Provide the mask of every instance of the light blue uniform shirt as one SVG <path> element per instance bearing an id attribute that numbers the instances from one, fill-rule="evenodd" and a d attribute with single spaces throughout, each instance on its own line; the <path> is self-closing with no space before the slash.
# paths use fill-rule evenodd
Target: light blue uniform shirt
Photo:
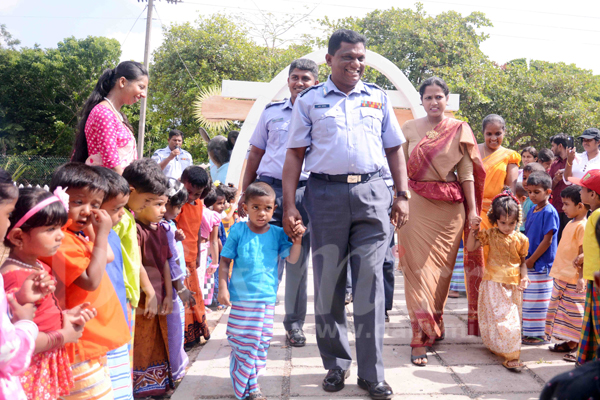
<path id="1" fill-rule="evenodd" d="M 285 101 L 269 104 L 262 113 L 258 123 L 252 136 L 249 141 L 251 145 L 265 151 L 257 171 L 258 176 L 266 176 L 281 180 L 283 167 L 286 157 L 288 137 L 288 129 L 292 113 L 293 105 L 290 99 L 286 99 Z M 303 170 L 300 177 L 300 181 L 308 179 L 308 174 Z"/>
<path id="2" fill-rule="evenodd" d="M 168 163 L 163 172 L 166 176 L 175 179 L 179 179 L 184 169 L 191 165 L 193 165 L 193 161 L 190 153 L 180 148 L 180 155 L 176 157 Z M 159 163 L 166 159 L 172 151 L 168 145 L 166 148 L 160 149 L 155 151 L 151 158 Z"/>
<path id="3" fill-rule="evenodd" d="M 334 175 L 345 174 L 363 174 L 375 172 L 381 169 L 386 162 L 382 149 L 400 146 L 405 140 L 386 93 L 375 85 L 360 81 L 348 96 L 340 91 L 329 78 L 325 83 L 314 86 L 298 96 L 294 105 L 290 122 L 288 148 L 310 147 L 305 156 L 305 169 L 310 172 Z"/>

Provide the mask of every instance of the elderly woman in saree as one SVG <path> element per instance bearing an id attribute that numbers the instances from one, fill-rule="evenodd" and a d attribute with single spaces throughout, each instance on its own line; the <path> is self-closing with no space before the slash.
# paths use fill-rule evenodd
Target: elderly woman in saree
<path id="1" fill-rule="evenodd" d="M 409 203 L 411 215 L 408 223 L 400 229 L 399 238 L 403 254 L 399 262 L 405 278 L 405 295 L 412 327 L 411 362 L 415 365 L 424 367 L 427 363 L 426 348 L 445 337 L 443 310 L 447 299 L 452 272 L 463 233 L 471 225 L 479 222 L 485 174 L 476 140 L 468 123 L 444 116 L 444 111 L 449 97 L 449 89 L 442 79 L 434 77 L 424 81 L 419 90 L 423 106 L 427 113 L 426 117 L 406 122 L 402 128 L 407 141 L 403 145 L 406 158 L 411 196 Z M 469 302 L 469 334 L 477 334 L 477 298 L 483 263 L 482 251 L 472 253 L 465 252 L 465 268 Z"/>

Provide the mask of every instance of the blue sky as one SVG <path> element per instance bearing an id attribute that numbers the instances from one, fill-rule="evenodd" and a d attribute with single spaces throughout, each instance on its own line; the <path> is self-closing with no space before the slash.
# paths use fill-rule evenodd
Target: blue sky
<path id="1" fill-rule="evenodd" d="M 593 70 L 596 74 L 600 74 L 600 1 L 510 0 L 499 1 L 485 0 L 421 0 L 426 12 L 434 15 L 447 10 L 454 10 L 466 15 L 473 11 L 483 11 L 495 26 L 484 31 L 492 36 L 482 46 L 483 51 L 493 60 L 501 63 L 521 57 L 558 62 L 574 63 L 579 67 Z M 55 47 L 57 43 L 66 37 L 73 36 L 81 38 L 91 35 L 113 37 L 121 42 L 123 51 L 122 59 L 133 59 L 142 61 L 144 45 L 145 13 L 136 21 L 147 3 L 134 0 L 62 0 L 58 1 L 38 0 L 0 0 L 0 24 L 5 24 L 13 36 L 21 40 L 23 46 L 30 47 L 37 43 L 44 47 Z M 305 13 L 312 10 L 311 18 L 320 18 L 327 16 L 333 19 L 350 16 L 360 17 L 374 8 L 405 7 L 414 8 L 415 1 L 397 0 L 312 0 L 304 2 L 292 0 L 191 0 L 175 6 L 164 1 L 155 0 L 159 16 L 165 24 L 178 23 L 195 20 L 199 15 L 208 15 L 218 12 L 243 14 L 252 18 L 268 11 L 281 18 L 286 13 Z M 286 34 L 291 40 L 305 32 L 311 32 L 316 24 L 305 21 Z M 158 47 L 162 41 L 161 26 L 155 15 L 153 25 L 152 48 Z"/>

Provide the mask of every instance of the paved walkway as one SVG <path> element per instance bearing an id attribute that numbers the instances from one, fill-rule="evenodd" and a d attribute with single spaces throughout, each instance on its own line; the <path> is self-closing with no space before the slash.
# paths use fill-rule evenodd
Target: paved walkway
<path id="1" fill-rule="evenodd" d="M 522 373 L 518 374 L 506 370 L 500 363 L 499 359 L 488 351 L 478 338 L 466 335 L 467 306 L 466 298 L 449 299 L 445 310 L 446 339 L 435 346 L 433 352 L 429 352 L 429 365 L 424 368 L 413 366 L 410 362 L 410 324 L 404 299 L 404 284 L 401 272 L 396 272 L 396 280 L 394 308 L 390 313 L 390 321 L 386 326 L 384 345 L 384 362 L 386 369 L 386 379 L 396 393 L 394 399 L 508 399 L 512 400 L 529 399 L 538 399 L 544 383 L 555 375 L 571 369 L 575 365 L 562 361 L 562 355 L 548 351 L 546 346 L 524 346 L 521 356 L 526 365 Z M 320 386 L 326 372 L 323 368 L 316 343 L 312 295 L 312 276 L 309 276 L 309 312 L 305 327 L 307 346 L 300 348 L 286 346 L 283 322 L 283 284 L 278 294 L 282 302 L 276 308 L 274 335 L 269 352 L 266 374 L 258 379 L 263 392 L 269 399 L 368 399 L 364 391 L 356 385 L 356 362 L 352 368 L 351 375 L 342 391 L 335 393 L 324 392 Z M 234 399 L 229 373 L 229 347 L 225 336 L 228 312 L 221 315 L 215 313 L 211 314 L 212 324 L 220 317 L 210 339 L 206 344 L 190 354 L 190 359 L 194 361 L 172 398 L 176 400 L 209 399 Z M 351 323 L 352 305 L 348 305 L 347 310 Z M 354 347 L 354 337 L 351 333 L 350 340 Z"/>

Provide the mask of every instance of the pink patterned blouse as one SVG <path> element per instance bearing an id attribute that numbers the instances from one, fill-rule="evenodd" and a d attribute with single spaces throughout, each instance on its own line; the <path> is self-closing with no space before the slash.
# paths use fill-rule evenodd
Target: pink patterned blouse
<path id="1" fill-rule="evenodd" d="M 38 334 L 38 330 L 37 326 L 33 321 L 23 320 L 17 322 L 13 325 L 8 315 L 8 305 L 2 275 L 0 275 L 0 399 L 5 400 L 27 400 L 21 385 L 19 376 L 26 371 L 29 366 L 35 347 L 35 341 Z"/>
<path id="2" fill-rule="evenodd" d="M 90 113 L 85 126 L 85 132 L 88 148 L 89 156 L 85 163 L 94 166 L 102 166 L 108 168 L 114 168 L 118 166 L 125 168 L 133 161 L 137 159 L 136 142 L 132 133 L 126 125 L 120 121 L 111 109 L 101 104 L 97 104 Z"/>

